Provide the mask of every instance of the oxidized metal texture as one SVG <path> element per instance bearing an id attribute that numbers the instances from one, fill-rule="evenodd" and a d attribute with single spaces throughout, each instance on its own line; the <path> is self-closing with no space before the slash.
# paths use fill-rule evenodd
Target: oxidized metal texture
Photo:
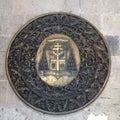
<path id="1" fill-rule="evenodd" d="M 6 67 L 7 73 L 10 83 L 18 97 L 23 100 L 26 104 L 39 111 L 54 114 L 60 114 L 72 112 L 83 108 L 96 99 L 103 89 L 107 81 L 109 75 L 110 67 L 110 58 L 108 49 L 103 38 L 99 32 L 87 21 L 82 18 L 70 14 L 64 13 L 53 13 L 36 18 L 30 22 L 17 32 L 9 46 L 7 54 L 6 63 Z M 64 78 L 60 79 L 63 74 L 62 69 L 67 75 L 66 81 L 70 77 L 71 81 L 67 83 L 59 85 L 59 83 L 52 84 L 49 81 L 51 78 L 45 81 L 51 74 L 56 74 L 53 76 L 55 81 L 59 80 L 63 80 Z M 44 41 L 52 35 L 58 38 L 49 39 L 45 46 L 40 47 Z M 43 50 L 41 54 L 39 51 L 39 49 Z M 72 40 L 66 40 L 67 37 Z M 61 37 L 63 36 L 68 36 L 65 38 Z M 52 43 L 52 47 L 48 46 Z M 73 78 L 71 77 L 74 72 Z M 45 49 L 46 53 L 43 53 Z M 47 57 L 42 57 L 45 55 Z M 41 66 L 39 70 L 39 66 Z M 62 38 L 57 37 L 59 36 Z M 72 41 L 74 42 L 67 42 Z M 53 40 L 53 42 L 50 41 Z"/>

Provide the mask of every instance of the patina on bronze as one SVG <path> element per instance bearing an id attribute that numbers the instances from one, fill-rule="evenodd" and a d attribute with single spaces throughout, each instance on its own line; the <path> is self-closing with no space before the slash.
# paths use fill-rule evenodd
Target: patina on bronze
<path id="1" fill-rule="evenodd" d="M 102 36 L 94 26 L 84 19 L 75 15 L 64 13 L 53 13 L 41 16 L 40 16 L 32 20 L 21 28 L 16 34 L 10 44 L 7 52 L 6 63 L 6 69 L 8 78 L 11 85 L 18 97 L 28 105 L 33 108 L 39 111 L 46 112 L 44 113 L 59 114 L 69 113 L 83 108 L 95 100 L 102 91 L 106 84 L 110 71 L 110 57 L 108 49 L 106 44 Z"/>

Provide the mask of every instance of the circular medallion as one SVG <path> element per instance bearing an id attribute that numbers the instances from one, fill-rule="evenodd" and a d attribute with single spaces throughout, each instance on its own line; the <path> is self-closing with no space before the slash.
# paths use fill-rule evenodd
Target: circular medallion
<path id="1" fill-rule="evenodd" d="M 24 26 L 17 32 L 8 48 L 6 60 L 6 69 L 8 78 L 11 85 L 18 97 L 28 105 L 37 110 L 47 113 L 56 114 L 60 114 L 69 113 L 85 107 L 97 98 L 97 96 L 101 93 L 107 82 L 110 70 L 110 57 L 108 49 L 106 44 L 102 36 L 94 26 L 84 19 L 80 17 L 73 15 L 65 13 L 54 13 L 38 17 L 28 23 Z"/>

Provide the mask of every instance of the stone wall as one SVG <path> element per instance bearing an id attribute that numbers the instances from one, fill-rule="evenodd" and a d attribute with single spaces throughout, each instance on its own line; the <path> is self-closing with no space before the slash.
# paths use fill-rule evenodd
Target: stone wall
<path id="1" fill-rule="evenodd" d="M 120 63 L 120 0 L 0 0 L 0 120 L 120 120 Z M 48 13 L 50 12 L 65 12 L 72 13 L 85 18 L 95 25 L 98 29 L 104 35 L 105 39 L 108 43 L 111 53 L 112 65 L 110 77 L 106 87 L 102 93 L 97 100 L 84 109 L 74 113 L 65 115 L 49 115 L 38 112 L 32 109 L 27 106 L 20 100 L 18 98 L 13 91 L 10 86 L 7 79 L 5 71 L 5 57 L 8 45 L 15 32 L 30 19 L 41 14 Z"/>

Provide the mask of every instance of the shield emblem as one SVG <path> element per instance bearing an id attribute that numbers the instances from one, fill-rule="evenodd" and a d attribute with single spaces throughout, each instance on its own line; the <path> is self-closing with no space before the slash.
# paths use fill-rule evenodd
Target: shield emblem
<path id="1" fill-rule="evenodd" d="M 80 55 L 77 47 L 75 43 L 67 36 L 60 34 L 56 34 L 49 37 L 44 41 L 43 45 L 41 44 L 37 53 L 36 61 L 37 65 L 36 67 L 39 75 L 42 80 L 52 86 L 63 86 L 71 82 L 77 74 L 78 70 L 79 70 L 80 60 Z M 76 51 L 76 55 L 75 53 Z"/>

